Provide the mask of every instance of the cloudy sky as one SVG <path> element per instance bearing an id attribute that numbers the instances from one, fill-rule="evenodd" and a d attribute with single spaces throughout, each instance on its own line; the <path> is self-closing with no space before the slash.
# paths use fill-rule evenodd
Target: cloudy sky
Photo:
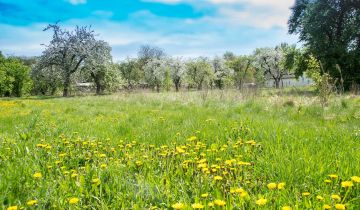
<path id="1" fill-rule="evenodd" d="M 296 0 L 16 0 L 0 0 L 0 50 L 7 55 L 22 55 L 27 56 L 40 55 L 43 49 L 42 44 L 48 43 L 51 37 L 51 32 L 43 32 L 42 30 L 47 24 L 59 21 L 61 26 L 71 29 L 78 25 L 91 25 L 101 39 L 106 41 L 112 45 L 114 60 L 119 60 L 129 56 L 136 56 L 137 49 L 143 44 L 149 44 L 161 47 L 170 55 L 188 57 L 221 55 L 226 51 L 232 51 L 238 54 L 249 54 L 257 47 L 274 46 L 282 42 L 297 43 L 297 37 L 287 34 L 287 23 L 290 13 L 290 8 Z"/>

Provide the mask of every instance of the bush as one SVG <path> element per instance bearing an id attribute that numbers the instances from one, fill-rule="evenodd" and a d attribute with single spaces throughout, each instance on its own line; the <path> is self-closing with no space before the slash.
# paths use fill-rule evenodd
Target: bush
<path id="1" fill-rule="evenodd" d="M 19 97 L 30 92 L 32 84 L 29 74 L 30 68 L 26 66 L 20 61 L 14 58 L 0 58 L 0 96 L 4 96 L 8 97 L 13 96 Z"/>

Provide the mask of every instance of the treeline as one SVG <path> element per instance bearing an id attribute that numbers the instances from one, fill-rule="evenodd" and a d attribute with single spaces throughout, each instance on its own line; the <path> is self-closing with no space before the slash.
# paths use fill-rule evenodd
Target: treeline
<path id="1" fill-rule="evenodd" d="M 20 96 L 24 94 L 41 95 L 54 95 L 62 91 L 62 96 L 69 96 L 73 90 L 82 84 L 92 84 L 98 95 L 123 89 L 148 88 L 158 92 L 163 90 L 167 91 L 185 89 L 213 89 L 236 88 L 240 89 L 246 86 L 261 86 L 267 77 L 273 79 L 278 89 L 283 76 L 293 71 L 296 65 L 297 50 L 294 45 L 282 44 L 273 48 L 261 48 L 256 50 L 250 55 L 239 55 L 229 52 L 220 57 L 211 58 L 203 57 L 188 59 L 168 56 L 165 51 L 157 47 L 146 45 L 140 47 L 137 58 L 128 58 L 118 63 L 112 62 L 111 48 L 107 42 L 96 39 L 95 32 L 88 27 L 78 27 L 73 31 L 66 31 L 56 24 L 48 26 L 45 30 L 53 30 L 53 37 L 40 57 L 26 58 L 5 57 L 1 55 L 0 75 L 4 75 L 0 81 L 0 96 Z"/>
<path id="2" fill-rule="evenodd" d="M 53 95 L 62 91 L 62 96 L 69 96 L 72 90 L 81 83 L 92 84 L 98 94 L 115 91 L 121 89 L 149 88 L 158 91 L 166 90 L 197 89 L 212 88 L 210 89 L 236 88 L 240 89 L 246 86 L 261 86 L 266 79 L 271 79 L 277 88 L 281 87 L 281 82 L 284 76 L 290 73 L 298 77 L 304 74 L 313 79 L 318 90 L 327 94 L 335 89 L 339 91 L 346 91 L 352 88 L 359 89 L 360 79 L 360 2 L 356 0 L 337 1 L 317 0 L 312 1 L 304 0 L 296 0 L 288 25 L 290 34 L 297 34 L 304 45 L 299 49 L 292 45 L 284 43 L 272 48 L 258 48 L 250 55 L 238 55 L 228 52 L 221 56 L 213 58 L 201 57 L 190 59 L 177 58 L 169 56 L 162 49 L 147 45 L 140 47 L 137 58 L 128 58 L 118 63 L 113 62 L 111 54 L 111 47 L 105 41 L 96 39 L 95 32 L 89 27 L 77 27 L 72 31 L 64 30 L 57 24 L 48 26 L 45 30 L 53 30 L 53 38 L 40 57 L 32 58 L 24 58 L 4 57 L 0 52 L 0 96 L 20 96 L 24 94 L 45 95 Z"/>

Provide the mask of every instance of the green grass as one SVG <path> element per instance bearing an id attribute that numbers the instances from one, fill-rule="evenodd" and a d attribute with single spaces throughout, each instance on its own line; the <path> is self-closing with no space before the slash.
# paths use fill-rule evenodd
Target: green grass
<path id="1" fill-rule="evenodd" d="M 205 208 L 216 199 L 226 201 L 226 209 L 280 209 L 284 206 L 289 206 L 293 209 L 322 209 L 325 203 L 335 208 L 335 204 L 345 204 L 346 209 L 360 209 L 360 184 L 353 181 L 353 188 L 342 188 L 341 182 L 351 180 L 351 176 L 360 176 L 360 98 L 348 95 L 332 98 L 329 107 L 322 108 L 312 92 L 288 91 L 279 92 L 271 91 L 244 94 L 234 91 L 211 91 L 206 92 L 156 93 L 135 93 L 96 97 L 8 99 L 0 100 L 0 208 L 12 206 L 43 209 L 84 209 L 132 209 L 169 208 L 179 201 L 189 209 L 193 203 L 201 203 Z M 266 185 L 272 182 L 286 182 L 285 189 L 269 190 Z M 255 200 L 266 198 L 268 202 L 263 206 L 256 205 Z M 248 195 L 232 192 L 236 188 L 242 188 Z M 38 204 L 31 207 L 25 203 L 30 200 L 37 200 Z M 69 204 L 69 198 L 79 198 L 78 204 Z M 339 194 L 342 200 L 331 199 L 332 194 Z M 43 176 L 37 179 L 32 176 L 37 171 Z M 339 178 L 331 179 L 329 174 L 336 174 Z M 214 176 L 221 176 L 223 180 L 215 181 Z M 93 183 L 95 178 L 99 178 L 102 183 Z M 206 199 L 200 196 L 205 193 L 210 194 Z M 316 199 L 317 194 L 323 197 L 323 201 Z M 303 196 L 302 192 L 310 192 L 310 196 Z M 196 136 L 197 140 L 187 140 L 192 136 Z M 329 184 L 324 183 L 327 178 L 332 180 Z M 243 166 L 243 161 L 252 164 Z M 245 143 L 252 140 L 257 143 Z M 51 145 L 50 149 L 42 148 Z"/>

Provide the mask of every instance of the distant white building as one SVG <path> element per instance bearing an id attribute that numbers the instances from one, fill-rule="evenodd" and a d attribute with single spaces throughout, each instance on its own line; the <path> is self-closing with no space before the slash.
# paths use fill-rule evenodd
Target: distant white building
<path id="1" fill-rule="evenodd" d="M 289 75 L 284 75 L 281 82 L 280 83 L 280 87 L 303 87 L 312 85 L 314 82 L 313 80 L 309 78 L 304 75 L 303 76 L 296 79 L 295 75 L 291 74 L 287 74 Z M 275 82 L 273 78 L 269 77 L 267 77 L 265 83 L 265 87 L 275 87 Z"/>

